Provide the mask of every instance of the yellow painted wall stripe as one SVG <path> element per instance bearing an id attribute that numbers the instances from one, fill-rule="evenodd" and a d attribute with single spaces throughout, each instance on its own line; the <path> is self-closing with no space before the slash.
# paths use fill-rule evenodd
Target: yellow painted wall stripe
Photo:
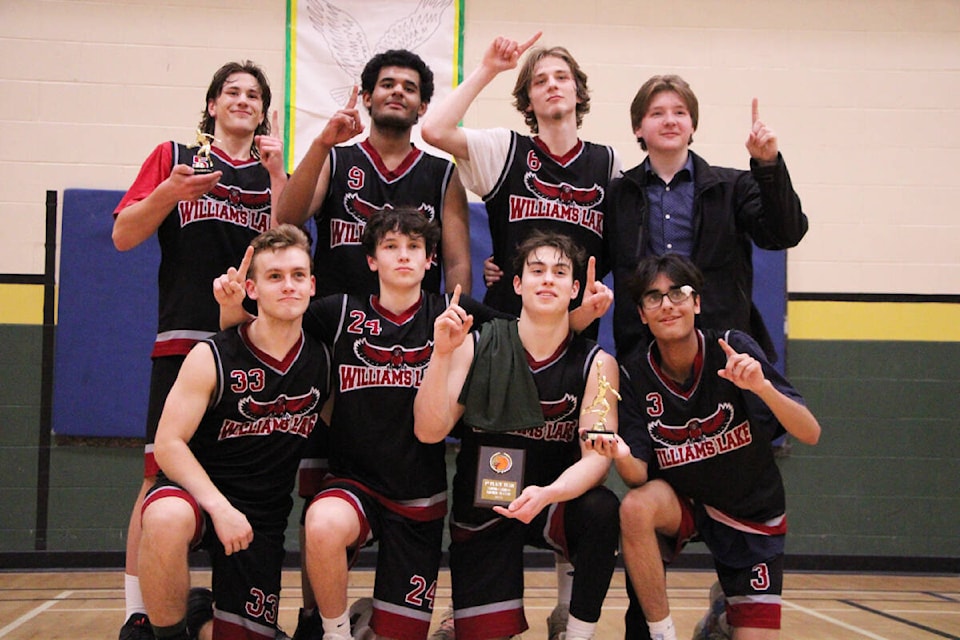
<path id="1" fill-rule="evenodd" d="M 43 285 L 5 284 L 0 284 L 0 324 L 28 324 L 39 325 L 43 323 L 43 309 L 44 289 Z"/>
<path id="2" fill-rule="evenodd" d="M 853 340 L 960 342 L 960 304 L 940 303 L 809 301 L 789 301 L 788 306 L 789 340 Z"/>
<path id="3" fill-rule="evenodd" d="M 810 301 L 789 301 L 788 306 L 789 340 L 853 340 L 960 342 L 960 304 L 944 303 Z M 42 285 L 0 284 L 0 324 L 43 324 L 43 289 Z"/>

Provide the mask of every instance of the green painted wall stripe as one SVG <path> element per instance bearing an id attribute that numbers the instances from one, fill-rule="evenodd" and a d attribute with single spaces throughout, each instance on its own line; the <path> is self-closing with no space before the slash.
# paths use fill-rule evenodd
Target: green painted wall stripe
<path id="1" fill-rule="evenodd" d="M 790 340 L 846 340 L 857 341 L 870 340 L 895 341 L 960 342 L 960 304 L 936 303 L 846 302 L 831 301 L 788 301 L 788 327 Z"/>

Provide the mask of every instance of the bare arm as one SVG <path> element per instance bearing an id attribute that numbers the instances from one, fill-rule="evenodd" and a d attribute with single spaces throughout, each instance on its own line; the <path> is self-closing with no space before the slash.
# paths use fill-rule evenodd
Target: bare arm
<path id="1" fill-rule="evenodd" d="M 465 190 L 460 180 L 458 170 L 454 168 L 444 197 L 442 220 L 442 248 L 445 290 L 451 294 L 458 283 L 463 294 L 470 295 L 472 286 L 472 274 L 469 225 L 469 212 Z"/>
<path id="2" fill-rule="evenodd" d="M 566 469 L 558 478 L 548 485 L 541 487 L 533 485 L 525 487 L 520 496 L 506 507 L 492 507 L 498 514 L 530 523 L 547 505 L 568 501 L 580 496 L 590 489 L 603 483 L 607 476 L 610 466 L 610 459 L 596 451 L 581 439 L 581 459 Z M 602 350 L 595 358 L 603 363 L 603 370 L 612 374 L 607 376 L 612 389 L 616 389 L 619 384 L 618 367 L 616 361 Z M 606 397 L 611 408 L 606 417 L 606 429 L 615 434 L 617 430 L 617 399 L 612 390 L 607 390 Z M 588 402 L 598 395 L 598 384 L 597 377 L 591 374 L 587 380 L 583 396 L 584 402 Z M 581 414 L 579 427 L 580 431 L 590 429 L 598 417 L 596 413 Z"/>
<path id="3" fill-rule="evenodd" d="M 126 207 L 117 214 L 114 221 L 112 236 L 115 247 L 121 251 L 127 251 L 135 247 L 153 235 L 173 208 L 181 201 L 195 201 L 211 190 L 223 175 L 219 170 L 209 174 L 194 175 L 192 167 L 178 164 L 172 168 L 169 176 L 162 182 L 145 198 Z"/>
<path id="4" fill-rule="evenodd" d="M 421 442 L 430 443 L 440 442 L 449 434 L 457 420 L 463 415 L 464 407 L 457 402 L 473 357 L 473 341 L 468 338 L 474 320 L 459 304 L 460 289 L 457 285 L 448 308 L 436 319 L 434 329 L 434 350 L 417 393 L 414 406 L 415 435 Z"/>
<path id="5" fill-rule="evenodd" d="M 188 444 L 200 423 L 216 390 L 216 367 L 210 346 L 201 342 L 192 349 L 184 361 L 176 381 L 169 394 L 160 419 L 154 446 L 156 460 L 165 475 L 188 491 L 211 517 L 218 536 L 228 554 L 247 548 L 253 537 L 252 528 L 244 515 L 232 506 L 211 480 L 191 451 Z"/>
<path id="6" fill-rule="evenodd" d="M 641 485 L 647 481 L 647 463 L 633 456 L 629 445 L 617 432 L 610 435 L 584 440 L 582 444 L 587 449 L 612 460 L 619 474 L 627 486 L 632 488 Z M 607 376 L 609 382 L 613 389 L 620 389 L 620 373 L 618 369 L 616 377 Z M 621 412 L 626 416 L 629 412 L 630 407 L 618 403 L 616 415 L 618 428 Z M 609 392 L 606 398 L 613 408 L 613 402 L 618 399 Z M 581 430 L 589 429 L 585 421 L 581 419 Z"/>
<path id="7" fill-rule="evenodd" d="M 720 339 L 719 344 L 727 355 L 726 367 L 718 372 L 719 377 L 729 380 L 739 388 L 751 391 L 763 400 L 786 430 L 803 443 L 813 445 L 818 442 L 821 431 L 820 425 L 809 409 L 795 400 L 783 394 L 764 376 L 761 364 L 749 354 L 736 352 L 726 341 Z"/>
<path id="8" fill-rule="evenodd" d="M 469 107 L 483 89 L 501 72 L 515 68 L 521 55 L 540 38 L 541 32 L 537 32 L 532 38 L 521 44 L 503 37 L 496 38 L 487 49 L 479 66 L 446 98 L 439 104 L 430 106 L 422 122 L 421 134 L 425 142 L 458 158 L 469 159 L 466 136 L 459 126 Z"/>
<path id="9" fill-rule="evenodd" d="M 278 225 L 275 214 L 280 197 L 287 183 L 287 177 L 284 166 L 283 140 L 275 134 L 279 129 L 279 112 L 275 109 L 272 114 L 271 135 L 258 135 L 254 137 L 254 143 L 257 148 L 261 164 L 267 171 L 270 177 L 271 187 L 271 227 Z"/>
<path id="10" fill-rule="evenodd" d="M 334 146 L 350 139 L 364 130 L 356 105 L 358 88 L 355 86 L 346 106 L 331 117 L 320 134 L 313 140 L 307 152 L 291 176 L 277 204 L 275 216 L 277 222 L 301 225 L 307 221 L 312 213 L 318 209 L 328 190 L 330 177 L 329 153 Z"/>

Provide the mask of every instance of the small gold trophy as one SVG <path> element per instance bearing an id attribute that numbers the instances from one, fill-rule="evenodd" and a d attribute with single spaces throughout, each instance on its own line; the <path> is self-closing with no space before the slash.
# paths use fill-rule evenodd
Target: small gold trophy
<path id="1" fill-rule="evenodd" d="M 594 412 L 598 417 L 590 429 L 583 431 L 581 435 L 581 440 L 595 440 L 598 436 L 611 434 L 605 429 L 606 417 L 611 408 L 606 396 L 609 390 L 618 400 L 622 399 L 617 390 L 612 388 L 611 384 L 602 372 L 603 362 L 598 358 L 596 362 L 598 386 L 596 396 L 591 403 L 582 409 L 581 416 Z"/>
<path id="2" fill-rule="evenodd" d="M 196 140 L 198 149 L 194 155 L 192 165 L 195 174 L 207 174 L 212 173 L 214 169 L 213 162 L 211 158 L 211 144 L 214 140 L 214 136 L 204 132 L 198 128 L 196 131 Z"/>

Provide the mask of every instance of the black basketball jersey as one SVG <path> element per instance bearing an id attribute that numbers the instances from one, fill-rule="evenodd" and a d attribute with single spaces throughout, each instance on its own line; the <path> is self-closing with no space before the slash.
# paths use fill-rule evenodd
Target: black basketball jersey
<path id="1" fill-rule="evenodd" d="M 329 469 L 335 476 L 353 480 L 393 501 L 425 501 L 446 497 L 445 443 L 424 444 L 415 437 L 413 406 L 416 394 L 432 353 L 434 320 L 448 307 L 448 296 L 423 292 L 420 301 L 398 316 L 381 307 L 376 296 L 329 296 L 312 302 L 304 320 L 304 329 L 332 346 L 334 407 L 330 422 Z M 467 297 L 461 297 L 460 303 L 479 323 L 490 318 L 490 311 Z"/>
<path id="2" fill-rule="evenodd" d="M 301 452 L 311 432 L 318 423 L 319 413 L 329 393 L 330 358 L 328 349 L 316 341 L 303 335 L 281 362 L 253 346 L 247 335 L 248 323 L 217 334 L 206 341 L 212 349 L 217 369 L 217 386 L 212 403 L 188 445 L 210 478 L 231 504 L 246 515 L 253 525 L 285 520 L 292 505 L 291 497 Z"/>
<path id="3" fill-rule="evenodd" d="M 401 206 L 415 207 L 441 226 L 444 200 L 453 169 L 451 162 L 427 153 L 413 146 L 404 161 L 393 171 L 388 170 L 378 152 L 365 140 L 357 144 L 333 148 L 330 153 L 331 173 L 327 195 L 315 217 L 317 228 L 317 240 L 314 261 L 318 297 L 336 293 L 367 295 L 379 290 L 377 274 L 369 270 L 364 250 L 360 242 L 362 232 L 368 218 L 374 211 Z M 442 262 L 441 247 L 438 245 L 434 265 L 425 274 L 422 286 L 426 291 L 441 292 Z"/>
<path id="4" fill-rule="evenodd" d="M 491 510 L 473 507 L 479 451 L 480 446 L 520 449 L 525 451 L 524 484 L 542 486 L 549 484 L 580 459 L 579 420 L 584 391 L 591 366 L 600 348 L 595 342 L 580 335 L 572 335 L 548 360 L 537 362 L 527 359 L 538 391 L 544 418 L 544 426 L 510 432 L 490 432 L 464 427 L 456 465 L 453 493 L 454 519 L 459 523 L 483 523 L 491 518 Z M 474 332 L 473 337 L 476 342 L 479 334 Z"/>
<path id="5" fill-rule="evenodd" d="M 503 171 L 494 188 L 483 197 L 486 206 L 495 263 L 510 275 L 516 247 L 535 229 L 561 232 L 573 238 L 588 254 L 597 258 L 597 279 L 606 274 L 608 268 L 603 249 L 603 224 L 606 204 L 606 192 L 614 162 L 614 153 L 611 147 L 581 141 L 562 158 L 553 156 L 538 139 L 511 132 L 511 141 Z M 488 289 L 484 302 L 492 307 L 519 316 L 521 301 L 514 291 L 511 277 L 504 277 Z M 585 268 L 574 275 L 581 284 L 580 301 L 585 280 Z"/>
<path id="6" fill-rule="evenodd" d="M 718 509 L 731 516 L 757 522 L 764 522 L 784 513 L 785 503 L 782 479 L 773 456 L 771 441 L 785 431 L 765 404 L 755 395 L 718 376 L 715 372 L 725 367 L 727 358 L 717 341 L 721 336 L 738 352 L 746 352 L 759 361 L 768 380 L 782 393 L 802 403 L 802 397 L 768 362 L 756 342 L 746 334 L 738 331 L 723 332 L 710 330 L 699 332 L 700 350 L 689 386 L 678 385 L 661 371 L 656 343 L 651 344 L 647 351 L 630 358 L 622 368 L 625 374 L 621 376 L 620 433 L 630 446 L 634 456 L 647 462 L 651 477 L 662 477 L 681 495 Z"/>
<path id="7" fill-rule="evenodd" d="M 258 160 L 234 161 L 214 147 L 211 153 L 214 170 L 224 172 L 219 182 L 212 190 L 195 201 L 180 201 L 158 228 L 161 257 L 158 279 L 159 287 L 159 330 L 152 356 L 185 355 L 196 341 L 219 331 L 219 306 L 212 295 L 211 282 L 230 267 L 239 264 L 250 241 L 270 227 L 271 191 L 269 174 Z M 196 149 L 175 143 L 167 143 L 172 145 L 173 164 L 192 164 Z"/>

